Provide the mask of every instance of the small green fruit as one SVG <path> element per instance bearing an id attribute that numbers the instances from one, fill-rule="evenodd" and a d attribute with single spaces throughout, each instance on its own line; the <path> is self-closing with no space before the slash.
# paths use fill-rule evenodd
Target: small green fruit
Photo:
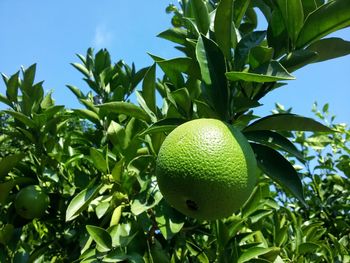
<path id="1" fill-rule="evenodd" d="M 14 203 L 17 214 L 26 219 L 40 218 L 45 212 L 49 205 L 50 200 L 48 196 L 43 192 L 39 186 L 35 185 L 30 185 L 20 190 L 17 195 Z"/>

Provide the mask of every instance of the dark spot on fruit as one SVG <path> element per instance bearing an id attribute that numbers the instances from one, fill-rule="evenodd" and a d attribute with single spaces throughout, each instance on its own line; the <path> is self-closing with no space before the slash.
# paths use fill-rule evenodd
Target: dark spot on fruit
<path id="1" fill-rule="evenodd" d="M 197 204 L 195 204 L 197 203 L 191 200 L 186 200 L 186 204 L 189 209 L 193 211 L 197 211 L 199 208 Z"/>

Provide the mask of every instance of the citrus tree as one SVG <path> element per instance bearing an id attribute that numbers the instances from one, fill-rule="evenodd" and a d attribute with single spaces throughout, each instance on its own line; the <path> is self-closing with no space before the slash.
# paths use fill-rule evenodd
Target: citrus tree
<path id="1" fill-rule="evenodd" d="M 175 43 L 182 56 L 168 59 L 151 54 L 154 64 L 140 70 L 121 61 L 113 62 L 107 50 L 88 49 L 86 55 L 77 55 L 80 62 L 72 64 L 82 75 L 90 90 L 86 93 L 73 85 L 67 85 L 82 106 L 76 109 L 68 109 L 55 103 L 50 92 L 45 94 L 42 82 L 35 83 L 35 64 L 10 76 L 2 75 L 7 93 L 0 95 L 0 100 L 8 109 L 1 111 L 0 158 L 0 262 L 319 262 L 350 262 L 349 177 L 350 173 L 349 144 L 350 133 L 346 126 L 334 123 L 334 117 L 329 116 L 327 104 L 320 110 L 314 109 L 317 120 L 294 114 L 278 105 L 271 115 L 260 117 L 254 114 L 254 108 L 261 106 L 260 99 L 293 79 L 292 72 L 307 65 L 350 54 L 350 42 L 327 35 L 350 25 L 350 6 L 347 0 L 322 1 L 306 0 L 302 1 L 182 0 L 178 6 L 169 5 L 166 11 L 172 14 L 172 27 L 160 33 L 160 37 Z M 247 201 L 233 214 L 217 220 L 196 219 L 181 213 L 170 205 L 159 190 L 156 176 L 157 156 L 167 135 L 178 126 L 191 120 L 204 118 L 219 120 L 238 132 L 249 142 L 259 169 L 257 182 Z M 267 19 L 266 30 L 258 30 L 258 12 Z M 232 166 L 225 159 L 223 165 Z M 233 191 L 232 198 L 239 198 Z"/>

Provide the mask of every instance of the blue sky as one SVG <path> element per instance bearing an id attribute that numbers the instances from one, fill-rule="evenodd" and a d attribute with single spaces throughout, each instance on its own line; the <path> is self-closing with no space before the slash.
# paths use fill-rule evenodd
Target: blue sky
<path id="1" fill-rule="evenodd" d="M 1 30 L 0 53 L 0 72 L 10 75 L 14 73 L 22 66 L 27 67 L 37 62 L 37 72 L 36 81 L 45 80 L 44 86 L 47 91 L 53 89 L 53 96 L 58 104 L 63 104 L 70 108 L 81 107 L 65 85 L 69 84 L 74 85 L 84 90 L 86 86 L 81 80 L 81 75 L 69 63 L 78 62 L 75 53 L 85 54 L 88 47 L 92 47 L 96 49 L 107 48 L 111 54 L 114 62 L 123 59 L 129 64 L 134 62 L 137 69 L 150 65 L 152 61 L 146 52 L 167 58 L 171 58 L 179 55 L 171 43 L 156 37 L 158 33 L 170 27 L 171 15 L 166 14 L 164 10 L 171 0 L 166 1 L 162 0 L 140 1 L 102 0 L 97 1 L 69 0 L 54 1 L 34 0 L 0 0 L 0 26 Z M 313 102 L 317 101 L 321 105 L 328 102 L 330 106 L 330 111 L 337 116 L 336 121 L 350 123 L 350 107 L 349 103 L 350 87 L 350 55 L 330 61 L 310 65 L 305 68 L 295 72 L 296 80 L 290 81 L 288 85 L 274 91 L 261 101 L 264 105 L 256 112 L 262 116 L 268 114 L 274 107 L 274 103 L 278 102 L 288 107 L 293 107 L 295 113 L 307 116 L 312 116 L 311 109 Z M 346 28 L 333 35 L 350 41 L 350 29 Z M 5 93 L 4 84 L 0 83 L 0 93 Z"/>

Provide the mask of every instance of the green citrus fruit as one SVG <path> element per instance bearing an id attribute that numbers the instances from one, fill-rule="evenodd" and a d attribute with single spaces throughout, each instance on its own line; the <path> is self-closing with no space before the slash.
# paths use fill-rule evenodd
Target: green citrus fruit
<path id="1" fill-rule="evenodd" d="M 48 207 L 50 201 L 48 196 L 43 192 L 39 186 L 35 185 L 30 185 L 20 190 L 16 196 L 14 204 L 17 214 L 26 219 L 40 218 Z"/>
<path id="2" fill-rule="evenodd" d="M 213 119 L 197 119 L 185 123 L 174 129 L 165 139 L 160 149 L 156 163 L 156 172 L 159 189 L 170 205 L 184 214 L 194 218 L 212 220 L 230 216 L 240 208 L 249 197 L 255 185 L 257 176 L 257 166 L 255 156 L 248 142 L 239 130 L 219 120 Z"/>
<path id="3" fill-rule="evenodd" d="M 0 243 L 6 245 L 8 244 L 12 237 L 14 232 L 14 226 L 11 224 L 7 224 L 0 228 Z"/>

